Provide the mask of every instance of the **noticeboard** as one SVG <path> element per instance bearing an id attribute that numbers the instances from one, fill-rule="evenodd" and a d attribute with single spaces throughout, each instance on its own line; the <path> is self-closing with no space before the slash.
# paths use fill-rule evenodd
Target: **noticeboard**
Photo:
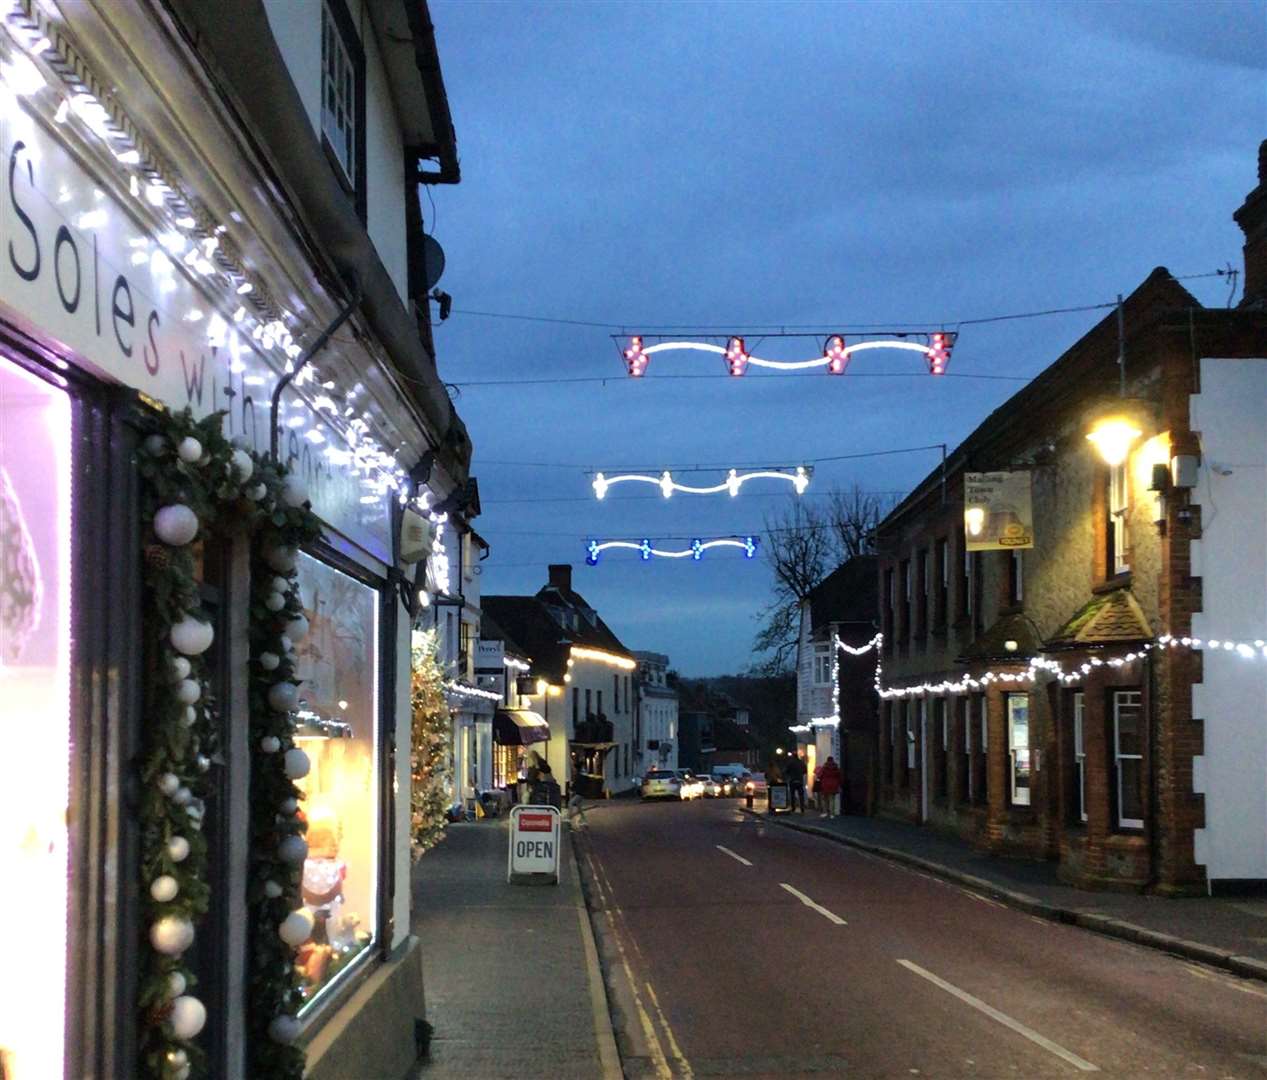
<path id="1" fill-rule="evenodd" d="M 522 805 L 511 808 L 509 825 L 508 862 L 508 881 L 523 880 L 527 877 L 539 879 L 541 875 L 550 876 L 557 885 L 559 872 L 561 814 L 557 808 L 547 805 Z"/>
<path id="2" fill-rule="evenodd" d="M 1031 486 L 1031 476 L 1028 471 L 1016 470 L 980 473 L 966 473 L 964 477 L 964 524 L 967 551 L 1032 548 L 1034 544 Z"/>
<path id="3" fill-rule="evenodd" d="M 788 787 L 784 784 L 775 784 L 769 786 L 770 803 L 770 807 L 775 810 L 788 808 Z"/>

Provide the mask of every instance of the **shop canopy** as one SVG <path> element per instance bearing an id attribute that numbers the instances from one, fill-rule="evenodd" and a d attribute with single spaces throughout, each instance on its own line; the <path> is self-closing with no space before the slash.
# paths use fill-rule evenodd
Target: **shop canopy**
<path id="1" fill-rule="evenodd" d="M 548 741 L 550 737 L 548 725 L 541 715 L 529 710 L 507 709 L 498 709 L 494 716 L 493 733 L 495 742 L 500 745 L 509 746 L 526 746 L 534 743 Z"/>

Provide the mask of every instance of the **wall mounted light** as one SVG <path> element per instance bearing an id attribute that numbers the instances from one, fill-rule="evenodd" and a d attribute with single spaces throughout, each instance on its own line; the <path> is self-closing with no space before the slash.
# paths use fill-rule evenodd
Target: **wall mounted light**
<path id="1" fill-rule="evenodd" d="M 1114 467 L 1122 464 L 1126 459 L 1134 442 L 1142 433 L 1139 427 L 1131 421 L 1121 416 L 1110 416 L 1097 421 L 1086 437 L 1096 448 L 1105 462 Z"/>

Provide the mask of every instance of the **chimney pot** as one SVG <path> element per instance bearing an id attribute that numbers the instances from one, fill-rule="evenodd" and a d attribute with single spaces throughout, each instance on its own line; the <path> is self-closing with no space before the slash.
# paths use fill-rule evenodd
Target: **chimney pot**
<path id="1" fill-rule="evenodd" d="M 572 587 L 571 580 L 572 564 L 550 564 L 548 568 L 549 584 L 562 591 L 571 591 Z"/>

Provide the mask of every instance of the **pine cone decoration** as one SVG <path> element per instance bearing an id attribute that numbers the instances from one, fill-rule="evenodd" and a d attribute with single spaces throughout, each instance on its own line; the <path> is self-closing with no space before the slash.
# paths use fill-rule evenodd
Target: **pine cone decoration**
<path id="1" fill-rule="evenodd" d="M 164 571 L 170 568 L 171 562 L 170 552 L 164 544 L 147 544 L 144 550 L 144 559 L 147 566 L 155 571 Z"/>

